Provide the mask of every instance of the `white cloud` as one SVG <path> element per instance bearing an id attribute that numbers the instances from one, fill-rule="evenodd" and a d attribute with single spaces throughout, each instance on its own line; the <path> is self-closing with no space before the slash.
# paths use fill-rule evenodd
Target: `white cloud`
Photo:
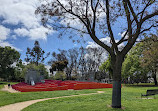
<path id="1" fill-rule="evenodd" d="M 87 50 L 89 50 L 88 52 L 85 56 L 85 58 L 90 58 L 95 61 L 98 62 L 97 60 L 99 59 L 97 57 L 99 56 L 94 56 L 94 52 L 92 51 L 91 53 L 90 49 L 91 51 L 91 48 L 96 48 L 99 55 L 99 52 L 101 54 L 100 57 L 101 62 L 100 60 L 101 63 L 100 64 L 104 62 L 106 61 L 104 60 L 106 60 L 108 56 L 108 52 L 100 46 L 97 44 L 93 42 L 88 42 L 88 45 L 86 46 Z M 111 46 L 110 41 L 110 37 L 105 37 L 107 38 L 101 38 L 100 41 L 101 41 L 106 44 L 106 45 Z"/>
<path id="2" fill-rule="evenodd" d="M 12 26 L 18 26 L 21 28 L 14 28 L 14 30 L 13 32 L 19 36 L 25 37 L 23 36 L 29 37 L 33 40 L 38 39 L 46 39 L 47 37 L 47 33 L 49 34 L 53 32 L 51 31 L 50 31 L 44 27 L 40 24 L 40 18 L 38 17 L 36 17 L 35 12 L 36 9 L 39 4 L 39 0 L 0 0 L 1 5 L 0 10 L 0 17 L 2 17 L 3 18 L 2 23 L 4 25 L 8 25 L 8 24 Z M 32 32 L 35 31 L 37 32 Z"/>
<path id="3" fill-rule="evenodd" d="M 27 36 L 30 37 L 31 40 L 42 39 L 46 40 L 47 38 L 47 36 L 46 31 L 48 34 L 52 32 L 52 31 L 48 29 L 43 27 L 43 26 L 40 27 L 27 30 L 26 28 L 19 28 L 14 30 L 14 31 L 18 36 L 25 37 Z"/>
<path id="4" fill-rule="evenodd" d="M 18 50 L 16 51 L 20 51 L 22 50 L 15 47 L 11 44 L 9 42 L 5 41 L 8 37 L 10 34 L 10 29 L 7 28 L 1 25 L 0 26 L 0 46 L 3 47 L 8 46 L 13 47 L 11 48 Z M 13 37 L 12 36 L 12 38 L 13 38 Z"/>
<path id="5" fill-rule="evenodd" d="M 88 44 L 86 48 L 96 48 L 101 47 L 99 45 L 93 42 L 88 42 Z M 110 41 L 110 37 L 105 37 L 107 38 L 101 38 L 100 41 L 101 41 L 106 44 L 106 45 L 111 46 Z"/>
<path id="6" fill-rule="evenodd" d="M 15 29 L 14 32 L 19 36 L 20 36 L 24 37 L 29 35 L 29 31 L 27 29 L 23 28 L 17 28 L 19 29 Z"/>
<path id="7" fill-rule="evenodd" d="M 48 34 L 53 32 L 49 30 L 41 26 L 41 27 L 36 28 L 34 29 L 30 29 L 29 33 L 30 31 L 30 34 L 29 34 L 31 38 L 29 38 L 33 40 L 38 39 L 42 39 L 46 40 L 47 38 L 46 31 Z"/>
<path id="8" fill-rule="evenodd" d="M 16 35 L 12 35 L 12 37 L 11 35 L 12 39 L 16 40 L 17 39 Z"/>
<path id="9" fill-rule="evenodd" d="M 7 28 L 1 25 L 0 26 L 0 40 L 6 40 L 8 35 L 10 34 L 10 29 Z"/>
<path id="10" fill-rule="evenodd" d="M 110 47 L 111 47 L 110 39 L 111 41 L 110 37 L 104 37 L 106 38 L 101 38 L 100 41 L 102 41 L 102 42 Z M 93 42 L 88 42 L 88 44 L 86 48 L 95 48 L 102 47 L 97 44 Z M 124 46 L 124 44 L 122 43 L 119 45 L 118 46 L 119 50 L 123 50 L 122 49 Z M 115 40 L 117 42 L 120 40 Z"/>
<path id="11" fill-rule="evenodd" d="M 124 37 L 124 35 L 125 35 L 125 39 L 128 39 L 129 37 L 128 34 L 126 34 L 126 31 L 124 31 L 123 33 L 120 33 L 118 34 L 119 36 Z M 126 34 L 126 35 L 125 34 Z"/>
<path id="12" fill-rule="evenodd" d="M 9 46 L 14 49 L 18 51 L 23 51 L 20 49 L 15 47 L 11 44 L 8 42 L 4 41 L 0 41 L 0 46 L 2 47 Z"/>
<path id="13" fill-rule="evenodd" d="M 108 52 L 100 46 L 94 42 L 88 42 L 88 45 L 86 46 L 87 50 L 89 48 L 96 48 L 98 51 L 98 53 L 103 52 L 100 57 L 101 57 L 101 62 L 103 62 L 107 59 L 108 55 Z M 111 41 L 110 37 L 104 37 L 106 38 L 101 38 L 100 41 L 102 41 L 102 42 L 110 47 L 111 47 L 110 39 Z M 94 55 L 93 52 L 90 52 L 86 54 L 85 57 L 86 58 L 91 58 L 96 61 L 97 59 L 98 58 L 94 58 L 93 55 Z M 122 44 L 121 44 L 118 46 L 119 50 L 123 50 L 122 49 L 124 46 L 123 42 Z M 118 42 L 118 40 L 114 40 L 117 42 Z"/>

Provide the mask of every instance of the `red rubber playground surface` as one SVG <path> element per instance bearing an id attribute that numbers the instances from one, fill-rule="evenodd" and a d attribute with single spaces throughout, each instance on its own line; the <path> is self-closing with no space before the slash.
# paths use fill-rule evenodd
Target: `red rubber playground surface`
<path id="1" fill-rule="evenodd" d="M 12 84 L 12 88 L 21 92 L 28 92 L 43 91 L 49 91 L 64 90 L 72 89 L 74 90 L 89 89 L 107 88 L 112 88 L 112 84 L 100 83 L 92 82 L 88 82 L 72 81 L 68 81 L 52 80 L 45 80 L 45 83 L 36 83 L 36 85 L 32 86 L 27 84 L 23 82 L 13 85 Z"/>

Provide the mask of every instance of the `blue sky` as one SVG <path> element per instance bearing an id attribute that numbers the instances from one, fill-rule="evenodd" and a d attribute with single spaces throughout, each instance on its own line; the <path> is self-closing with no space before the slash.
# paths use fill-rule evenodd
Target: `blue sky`
<path id="1" fill-rule="evenodd" d="M 54 50 L 56 53 L 59 49 L 63 49 L 67 50 L 74 47 L 79 47 L 81 46 L 86 47 L 91 41 L 91 46 L 92 44 L 92 40 L 89 36 L 85 36 L 84 39 L 86 41 L 85 45 L 81 40 L 81 43 L 74 43 L 67 37 L 70 35 L 64 35 L 61 39 L 57 38 L 58 34 L 59 33 L 51 30 L 49 30 L 42 26 L 40 21 L 40 17 L 36 17 L 38 16 L 34 14 L 36 8 L 39 4 L 39 0 L 0 0 L 1 5 L 0 10 L 0 46 L 4 47 L 5 46 L 10 46 L 15 49 L 19 51 L 21 54 L 21 59 L 24 60 L 27 47 L 28 47 L 32 48 L 35 40 L 38 40 L 42 49 L 47 53 L 47 52 L 51 52 L 51 54 Z M 112 27 L 115 35 L 116 39 L 120 39 L 121 35 L 118 34 L 122 31 L 121 30 L 118 26 L 124 25 L 123 21 L 119 21 Z M 46 64 L 50 57 L 45 61 Z M 100 38 L 105 36 L 101 35 Z M 48 32 L 48 35 L 44 34 Z M 100 33 L 97 34 L 100 35 Z"/>
<path id="2" fill-rule="evenodd" d="M 72 40 L 69 40 L 65 35 L 62 39 L 58 39 L 57 36 L 58 32 L 50 31 L 41 25 L 41 23 L 39 17 L 35 16 L 34 12 L 39 2 L 37 1 L 39 0 L 4 0 L 0 0 L 1 5 L 0 10 L 0 46 L 4 47 L 5 46 L 11 46 L 11 47 L 16 49 L 17 50 L 21 53 L 21 59 L 24 60 L 27 47 L 28 47 L 32 48 L 35 40 L 38 40 L 40 43 L 41 48 L 47 52 L 51 52 L 56 51 L 59 49 L 58 48 L 67 50 L 73 47 L 78 47 L 86 44 L 82 44 L 72 43 Z M 47 31 L 48 35 L 45 34 Z"/>

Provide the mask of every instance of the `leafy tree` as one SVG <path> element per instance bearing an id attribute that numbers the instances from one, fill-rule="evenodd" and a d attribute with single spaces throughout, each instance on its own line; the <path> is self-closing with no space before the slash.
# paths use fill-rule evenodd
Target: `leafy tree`
<path id="1" fill-rule="evenodd" d="M 67 77 L 67 79 L 71 79 L 71 74 L 73 70 L 77 70 L 78 64 L 78 54 L 79 56 L 78 49 L 76 48 L 72 48 L 74 49 L 69 49 L 68 51 L 59 49 L 58 48 L 59 52 L 58 54 L 55 52 L 52 53 L 52 57 L 53 57 L 51 61 L 48 62 L 53 64 L 52 65 L 51 71 L 57 71 L 55 70 L 59 71 L 63 71 L 65 69 Z"/>
<path id="2" fill-rule="evenodd" d="M 134 83 L 135 82 L 137 83 L 142 82 L 146 82 L 147 80 L 147 73 L 150 71 L 146 68 L 143 68 L 141 64 L 142 51 L 144 50 L 144 43 L 139 43 L 135 45 L 127 55 L 127 56 L 123 64 L 122 69 L 122 80 L 126 81 L 126 83 L 128 79 L 130 76 L 130 83 Z"/>
<path id="3" fill-rule="evenodd" d="M 54 78 L 57 80 L 65 80 L 66 78 L 66 76 L 64 72 L 62 71 L 57 71 L 57 73 L 56 73 Z"/>
<path id="4" fill-rule="evenodd" d="M 141 65 L 145 68 L 146 68 L 150 69 L 152 73 L 152 77 L 154 78 L 155 85 L 157 85 L 156 73 L 158 68 L 158 36 L 153 34 L 152 33 L 148 39 L 146 36 L 146 39 L 144 41 L 145 48 L 142 52 L 143 57 L 142 55 L 141 60 Z"/>
<path id="5" fill-rule="evenodd" d="M 109 56 L 107 60 L 103 63 L 101 65 L 99 68 L 101 71 L 106 72 L 109 74 L 109 78 L 111 79 L 113 74 L 113 71 L 111 63 L 111 57 Z"/>
<path id="6" fill-rule="evenodd" d="M 96 72 L 95 73 L 95 79 L 101 82 L 102 79 L 106 79 L 105 78 L 107 75 L 108 74 L 103 71 L 98 71 Z"/>
<path id="7" fill-rule="evenodd" d="M 45 69 L 45 65 L 41 64 L 38 64 L 38 66 L 32 63 L 33 64 L 27 64 L 23 70 L 22 71 L 22 77 L 25 77 L 25 75 L 29 69 L 33 69 L 37 71 L 39 74 L 43 75 L 46 80 L 48 77 L 48 73 L 46 67 Z"/>
<path id="8" fill-rule="evenodd" d="M 25 61 L 27 62 L 34 63 L 37 65 L 40 63 L 41 63 L 48 57 L 50 53 L 46 53 L 48 54 L 44 57 L 45 51 L 41 49 L 40 45 L 38 41 L 35 41 L 34 46 L 32 49 L 28 48 L 27 49 Z"/>
<path id="9" fill-rule="evenodd" d="M 52 65 L 51 69 L 50 69 L 53 74 L 53 71 L 62 71 L 67 67 L 68 61 L 66 60 L 62 61 L 55 61 Z"/>
<path id="10" fill-rule="evenodd" d="M 11 67 L 11 66 L 13 63 L 18 61 L 20 57 L 20 53 L 14 49 L 10 48 L 12 47 L 7 46 L 6 47 L 2 48 L 4 47 L 0 47 L 0 77 L 4 79 L 15 78 L 13 74 L 14 74 L 14 68 Z"/>
<path id="11" fill-rule="evenodd" d="M 24 79 L 24 74 L 23 76 L 22 72 L 25 67 L 23 64 L 21 58 L 16 64 L 16 68 L 15 66 L 14 71 L 15 79 L 18 81 L 23 81 Z"/>
<path id="12" fill-rule="evenodd" d="M 58 35 L 62 36 L 66 33 L 70 32 L 70 37 L 73 32 L 82 35 L 87 34 L 99 45 L 108 51 L 111 57 L 111 61 L 113 72 L 113 82 L 112 105 L 113 108 L 121 108 L 121 74 L 122 64 L 124 60 L 125 56 L 136 42 L 137 38 L 141 36 L 141 34 L 153 29 L 156 27 L 156 18 L 158 14 L 157 5 L 157 0 L 120 0 L 70 0 L 66 1 L 60 0 L 54 0 L 45 4 L 43 4 L 36 9 L 36 14 L 42 14 L 42 23 L 46 26 L 52 26 L 53 29 L 60 30 L 61 34 Z M 121 32 L 125 32 L 124 36 L 120 40 L 116 40 L 117 36 L 115 36 L 114 31 L 115 27 L 116 27 L 115 23 L 119 23 L 120 20 L 124 25 L 119 25 L 118 28 Z M 109 36 L 111 40 L 109 41 L 110 46 L 106 44 L 98 39 L 103 36 Z M 120 51 L 118 47 L 123 43 L 126 45 Z M 74 27 L 74 23 L 78 23 L 78 27 Z"/>
<path id="13" fill-rule="evenodd" d="M 58 54 L 55 52 L 52 53 L 52 59 L 47 63 L 52 65 L 51 66 L 50 72 L 51 71 L 53 74 L 53 71 L 62 71 L 67 67 L 68 61 L 66 56 L 67 52 L 66 50 L 60 50 L 59 48 L 59 53 Z"/>

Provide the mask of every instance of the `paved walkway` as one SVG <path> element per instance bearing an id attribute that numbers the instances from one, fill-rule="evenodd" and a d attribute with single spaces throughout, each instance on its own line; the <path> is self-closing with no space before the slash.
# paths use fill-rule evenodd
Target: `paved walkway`
<path id="1" fill-rule="evenodd" d="M 8 87 L 8 85 L 4 85 L 4 88 L 0 89 L 3 91 L 7 91 L 11 93 L 16 93 L 20 91 L 15 90 L 11 87 Z"/>
<path id="2" fill-rule="evenodd" d="M 72 97 L 81 96 L 88 95 L 92 95 L 102 93 L 104 93 L 104 91 L 97 91 L 97 93 L 82 94 L 78 95 L 65 96 L 59 97 L 49 98 L 41 99 L 33 100 L 22 102 L 12 104 L 0 107 L 0 111 L 20 111 L 25 108 L 35 103 L 47 100 L 52 99 L 65 98 Z"/>

